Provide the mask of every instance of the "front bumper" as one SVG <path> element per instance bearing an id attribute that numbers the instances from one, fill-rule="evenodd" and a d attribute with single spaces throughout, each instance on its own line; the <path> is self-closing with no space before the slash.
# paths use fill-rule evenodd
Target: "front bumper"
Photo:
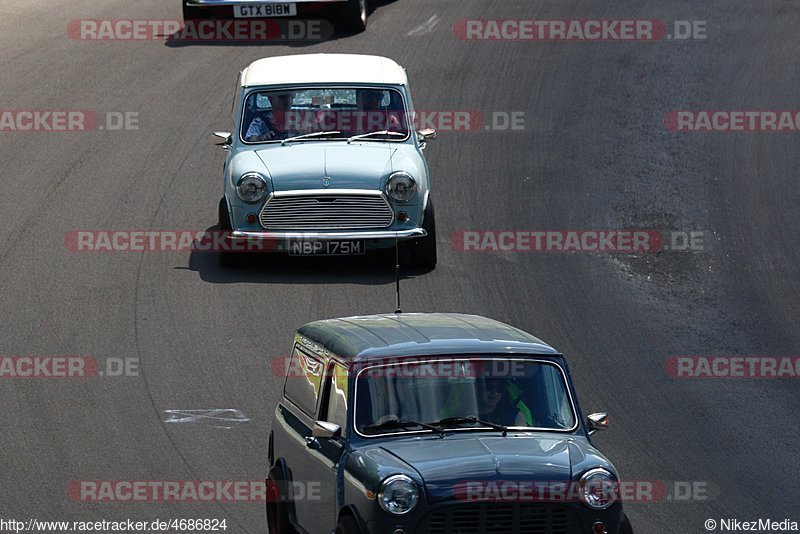
<path id="1" fill-rule="evenodd" d="M 272 231 L 268 232 L 246 231 L 233 231 L 230 235 L 231 239 L 251 240 L 255 239 L 274 240 L 314 240 L 318 241 L 331 240 L 359 240 L 406 239 L 423 237 L 427 236 L 427 232 L 421 228 L 393 231 L 386 230 L 374 231 L 330 231 L 308 232 L 292 232 Z"/>
<path id="2" fill-rule="evenodd" d="M 267 4 L 274 4 L 287 3 L 287 0 L 185 0 L 185 4 L 189 6 L 216 7 L 220 7 L 242 5 Z M 337 3 L 346 1 L 348 0 L 289 0 L 290 3 L 319 4 Z"/>
<path id="3" fill-rule="evenodd" d="M 364 241 L 365 250 L 372 250 L 393 247 L 396 240 L 405 240 L 426 237 L 428 232 L 421 228 L 410 229 L 394 231 L 387 230 L 367 231 L 328 231 L 306 232 L 266 231 L 233 231 L 226 237 L 231 243 L 234 250 L 254 250 L 274 252 L 288 252 L 290 248 L 290 243 L 298 241 Z M 255 243 L 257 246 L 247 246 Z"/>

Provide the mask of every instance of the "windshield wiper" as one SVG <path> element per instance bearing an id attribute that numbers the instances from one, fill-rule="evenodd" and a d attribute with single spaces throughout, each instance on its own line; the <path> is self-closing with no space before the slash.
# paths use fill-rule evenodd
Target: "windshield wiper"
<path id="1" fill-rule="evenodd" d="M 443 430 L 441 427 L 431 424 L 423 423 L 411 420 L 406 420 L 395 418 L 393 418 L 378 424 L 369 425 L 364 427 L 363 430 L 369 432 L 379 430 L 386 430 L 396 428 L 404 428 L 416 426 L 425 429 L 434 431 L 443 435 Z"/>
<path id="2" fill-rule="evenodd" d="M 290 137 L 285 139 L 281 141 L 281 144 L 284 145 L 289 142 L 294 141 L 326 135 L 340 134 L 340 131 L 324 131 L 322 132 L 313 132 L 297 136 Z"/>
<path id="3" fill-rule="evenodd" d="M 381 130 L 379 131 L 375 131 L 363 134 L 356 135 L 348 138 L 347 142 L 349 143 L 354 140 L 370 137 L 374 135 L 391 135 L 404 137 L 407 135 L 399 132 L 395 132 L 387 130 Z"/>
<path id="4" fill-rule="evenodd" d="M 502 436 L 506 437 L 508 431 L 508 427 L 503 425 L 481 420 L 471 416 L 459 416 L 455 417 L 451 417 L 440 420 L 431 424 L 444 428 L 448 426 L 464 424 L 479 424 L 502 432 Z"/>

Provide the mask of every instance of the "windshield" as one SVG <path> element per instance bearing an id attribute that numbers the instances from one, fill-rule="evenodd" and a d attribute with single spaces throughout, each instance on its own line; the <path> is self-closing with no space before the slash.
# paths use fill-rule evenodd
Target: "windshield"
<path id="1" fill-rule="evenodd" d="M 360 135 L 369 134 L 363 141 L 402 141 L 408 138 L 409 132 L 408 123 L 401 93 L 395 89 L 353 88 L 303 88 L 274 91 L 256 91 L 249 94 L 245 100 L 241 128 L 241 139 L 247 143 L 277 142 L 290 138 L 304 137 L 295 141 L 310 142 L 334 139 L 345 139 Z M 326 135 L 307 136 L 308 133 L 331 132 Z"/>
<path id="2" fill-rule="evenodd" d="M 456 418 L 457 428 L 481 428 L 481 424 L 457 418 L 471 418 L 485 423 L 510 427 L 568 431 L 576 429 L 576 419 L 563 372 L 558 365 L 548 362 L 520 358 L 483 357 L 479 358 L 420 359 L 416 358 L 412 361 L 380 362 L 374 365 L 372 361 L 357 374 L 356 385 L 355 427 L 361 435 L 371 436 L 389 433 L 414 432 L 432 432 L 423 425 L 434 425 L 447 421 L 447 427 L 452 428 L 452 419 Z"/>

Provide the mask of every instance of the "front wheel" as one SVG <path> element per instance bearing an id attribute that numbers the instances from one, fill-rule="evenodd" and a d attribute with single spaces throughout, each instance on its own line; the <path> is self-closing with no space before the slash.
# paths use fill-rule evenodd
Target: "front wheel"
<path id="1" fill-rule="evenodd" d="M 341 9 L 341 10 L 334 19 L 335 26 L 340 30 L 351 33 L 358 33 L 362 32 L 366 29 L 368 21 L 368 17 L 367 0 L 347 0 L 346 4 Z"/>
<path id="2" fill-rule="evenodd" d="M 336 528 L 335 534 L 359 534 L 360 531 L 354 517 L 347 515 L 340 518 Z"/>
<path id="3" fill-rule="evenodd" d="M 267 498 L 266 509 L 268 528 L 269 534 L 288 534 L 293 532 L 292 528 L 289 521 L 288 510 L 288 504 L 285 499 L 282 487 L 282 480 L 273 470 L 267 480 Z"/>
<path id="4" fill-rule="evenodd" d="M 232 268 L 240 266 L 241 258 L 240 253 L 229 251 L 223 248 L 217 252 L 218 255 L 219 265 L 224 268 Z M 220 202 L 218 210 L 219 224 L 218 228 L 221 233 L 228 233 L 232 231 L 232 226 L 225 198 L 223 197 Z"/>
<path id="5" fill-rule="evenodd" d="M 627 515 L 623 515 L 623 521 L 621 527 L 621 534 L 633 534 L 633 531 L 632 526 Z"/>

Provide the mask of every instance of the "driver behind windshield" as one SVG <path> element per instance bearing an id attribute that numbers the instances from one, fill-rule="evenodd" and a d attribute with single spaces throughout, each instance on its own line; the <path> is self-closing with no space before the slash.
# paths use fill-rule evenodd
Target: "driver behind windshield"
<path id="1" fill-rule="evenodd" d="M 401 111 L 390 108 L 391 106 L 384 106 L 383 102 L 386 95 L 384 91 L 380 90 L 367 89 L 357 91 L 357 106 L 360 113 L 361 119 L 359 126 L 361 133 L 365 133 L 383 130 L 398 131 L 402 131 L 401 123 L 398 116 Z M 391 96 L 389 100 L 391 103 Z"/>
<path id="2" fill-rule="evenodd" d="M 533 426 L 533 418 L 531 410 L 522 398 L 522 390 L 512 382 L 501 378 L 485 377 L 477 385 L 477 391 L 478 419 L 489 422 L 509 426 Z"/>

